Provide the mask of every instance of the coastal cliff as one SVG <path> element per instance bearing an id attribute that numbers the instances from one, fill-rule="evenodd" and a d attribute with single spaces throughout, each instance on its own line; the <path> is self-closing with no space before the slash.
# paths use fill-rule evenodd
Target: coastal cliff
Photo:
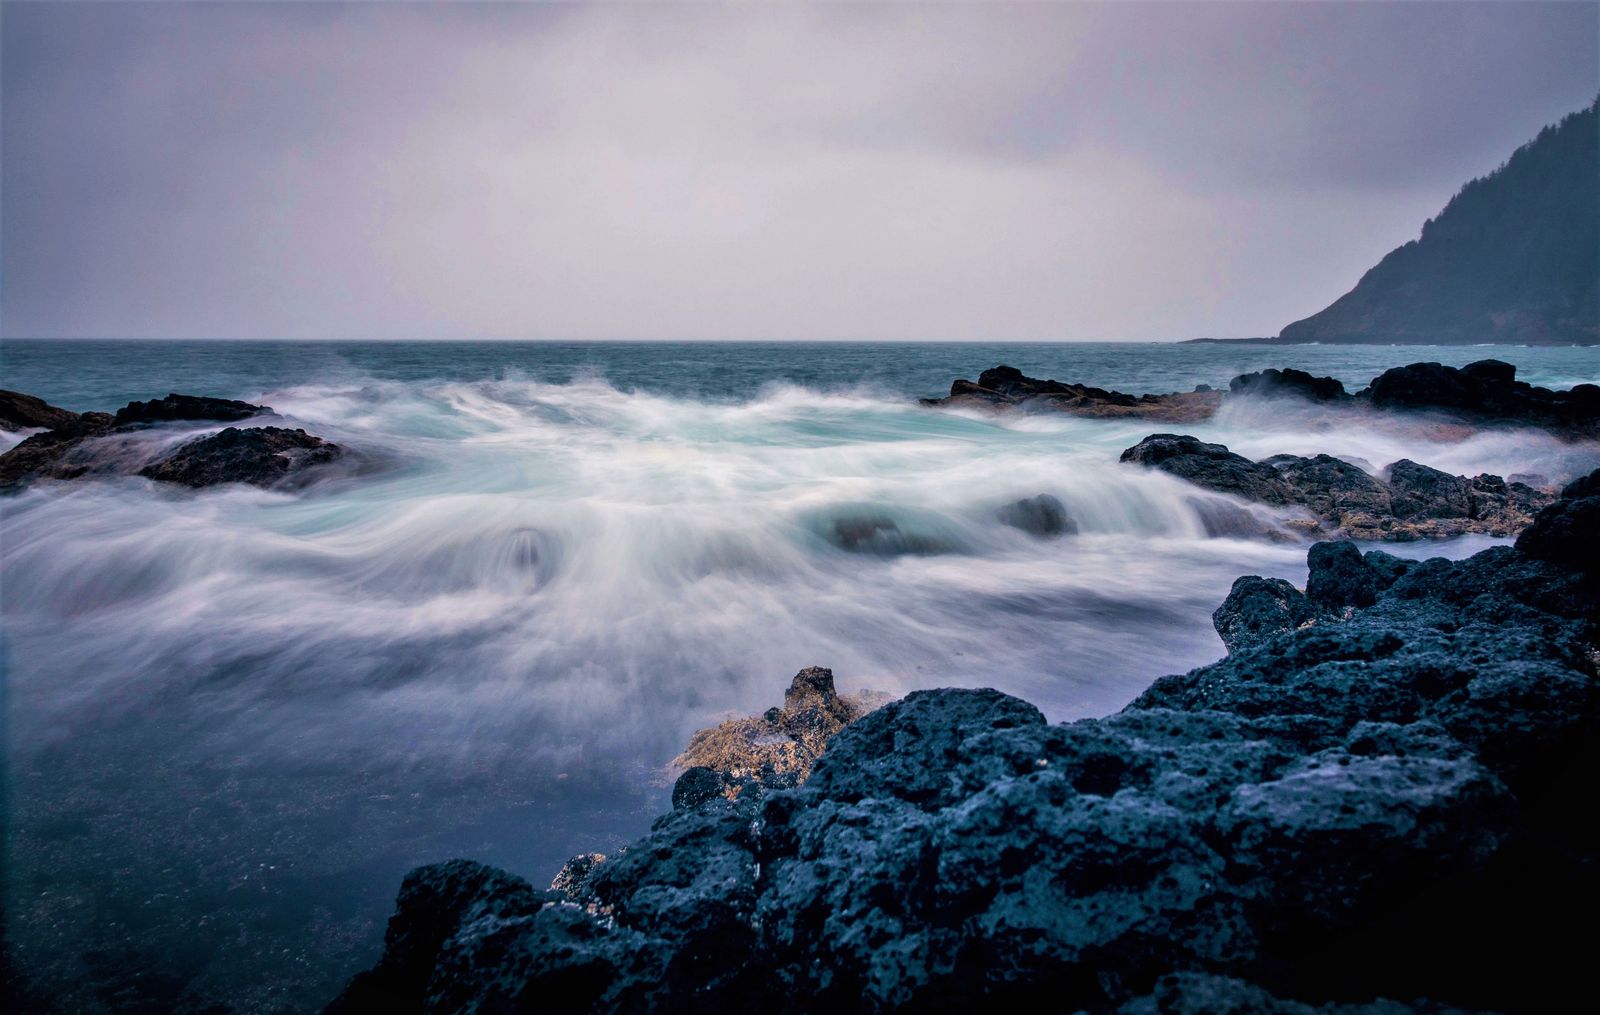
<path id="1" fill-rule="evenodd" d="M 1285 342 L 1455 344 L 1600 344 L 1600 205 L 1595 188 L 1600 176 L 1600 105 L 1599 101 L 1545 129 L 1494 172 L 1466 184 L 1436 217 L 1423 224 L 1420 237 L 1392 251 L 1362 277 L 1356 287 L 1321 312 L 1283 327 L 1278 339 Z"/>
<path id="2" fill-rule="evenodd" d="M 841 725 L 801 784 L 757 794 L 683 791 L 645 838 L 613 858 L 588 857 L 544 891 L 511 874 L 461 859 L 417 869 L 404 881 L 381 963 L 356 978 L 329 1011 L 672 1010 L 962 1010 L 982 1002 L 1056 1011 L 1376 1011 L 1542 1007 L 1582 989 L 1585 943 L 1569 931 L 1594 911 L 1600 843 L 1580 801 L 1597 759 L 1600 566 L 1585 536 L 1600 519 L 1600 473 L 1570 484 L 1517 540 L 1462 561 L 1406 561 L 1343 541 L 1313 546 L 1306 590 L 1254 576 L 1240 579 L 1215 618 L 1230 655 L 1190 673 L 1161 678 L 1118 715 L 1051 726 L 1032 704 L 990 689 L 920 691 Z M 804 671 L 796 684 L 816 685 L 822 671 Z"/>

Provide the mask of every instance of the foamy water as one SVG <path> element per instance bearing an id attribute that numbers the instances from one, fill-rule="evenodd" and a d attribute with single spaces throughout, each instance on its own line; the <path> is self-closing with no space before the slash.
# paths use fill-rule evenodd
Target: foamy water
<path id="1" fill-rule="evenodd" d="M 1120 451 L 1163 425 L 923 410 L 902 390 L 767 383 L 745 398 L 711 399 L 616 387 L 595 373 L 555 384 L 511 371 L 483 380 L 402 380 L 355 375 L 252 392 L 288 421 L 360 451 L 377 469 L 288 494 L 233 487 L 195 493 L 126 478 L 33 489 L 5 502 L 3 608 L 8 644 L 14 815 L 13 933 L 27 965 L 71 987 L 84 1005 L 130 961 L 167 969 L 171 998 L 226 997 L 246 1007 L 293 1009 L 321 999 L 374 951 L 397 877 L 409 864 L 465 852 L 544 880 L 567 854 L 615 845 L 640 832 L 661 803 L 660 768 L 699 726 L 777 703 L 789 676 L 807 664 L 832 666 L 844 689 L 990 685 L 1032 700 L 1055 721 L 1116 711 L 1158 675 L 1185 670 L 1222 655 L 1208 617 L 1240 573 L 1304 578 L 1305 544 L 1207 537 L 1194 487 L 1117 461 Z M 1403 456 L 1456 473 L 1540 473 L 1555 481 L 1600 464 L 1596 449 L 1521 430 L 1460 436 L 1420 421 L 1338 416 L 1284 402 L 1231 402 L 1212 423 L 1180 428 L 1250 455 L 1328 452 L 1379 468 Z M 1045 492 L 1061 499 L 1081 532 L 1047 541 L 1003 524 L 998 508 Z M 838 546 L 836 522 L 889 518 L 897 530 L 868 554 Z M 1491 542 L 1475 538 L 1398 550 L 1463 556 Z"/>

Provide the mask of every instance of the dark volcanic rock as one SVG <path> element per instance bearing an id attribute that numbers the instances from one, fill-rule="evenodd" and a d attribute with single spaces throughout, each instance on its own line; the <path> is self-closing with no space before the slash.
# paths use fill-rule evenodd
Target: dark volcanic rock
<path id="1" fill-rule="evenodd" d="M 104 469 L 104 461 L 92 451 L 91 440 L 106 436 L 112 430 L 112 417 L 104 413 L 84 413 L 54 429 L 29 436 L 0 456 L 0 488 L 16 487 L 35 479 L 75 479 Z"/>
<path id="2" fill-rule="evenodd" d="M 1517 539 L 1516 547 L 1530 556 L 1554 562 L 1593 574 L 1600 573 L 1600 469 L 1564 487 L 1561 499 L 1540 511 Z"/>
<path id="3" fill-rule="evenodd" d="M 1554 391 L 1514 380 L 1515 366 L 1489 359 L 1458 369 L 1430 361 L 1389 369 L 1355 397 L 1382 408 L 1440 411 L 1472 422 L 1520 424 L 1550 429 L 1576 436 L 1600 436 L 1600 386 L 1585 383 L 1566 391 Z"/>
<path id="4" fill-rule="evenodd" d="M 843 728 L 799 787 L 748 801 L 707 800 L 660 817 L 648 836 L 589 875 L 590 907 L 547 905 L 518 879 L 426 868 L 407 883 L 381 964 L 354 982 L 339 1005 L 380 1000 L 404 1010 L 511 1010 L 534 1003 L 584 1010 L 937 1010 L 1234 1011 L 1500 1009 L 1547 1010 L 1588 989 L 1582 925 L 1599 901 L 1600 839 L 1583 805 L 1600 753 L 1600 679 L 1596 673 L 1596 579 L 1504 546 L 1463 561 L 1400 562 L 1338 543 L 1310 563 L 1329 612 L 1307 626 L 1309 602 L 1262 578 L 1236 583 L 1228 625 L 1243 635 L 1225 661 L 1156 682 L 1120 715 L 1051 726 L 1031 705 L 993 690 L 918 691 Z M 808 679 L 800 697 L 826 694 Z"/>
<path id="5" fill-rule="evenodd" d="M 1374 603 L 1383 580 L 1352 542 L 1330 541 L 1314 544 L 1308 554 L 1308 577 L 1305 594 L 1310 603 L 1320 610 L 1339 613 L 1347 609 L 1369 606 Z"/>
<path id="6" fill-rule="evenodd" d="M 230 422 L 242 420 L 259 413 L 270 412 L 270 408 L 235 400 L 171 393 L 163 399 L 132 402 L 115 412 L 115 425 L 123 425 L 180 421 L 213 421 Z"/>
<path id="7" fill-rule="evenodd" d="M 922 399 L 922 405 L 972 405 L 993 408 L 1020 408 L 1030 411 L 1055 411 L 1095 418 L 1143 418 L 1167 420 L 1174 422 L 1194 422 L 1210 418 L 1222 402 L 1222 394 L 1206 388 L 1184 393 L 1134 395 L 1080 384 L 1032 378 L 1013 367 L 1002 365 L 983 371 L 977 382 L 959 379 L 952 383 L 949 397 L 941 399 Z"/>
<path id="8" fill-rule="evenodd" d="M 1208 489 L 1275 506 L 1294 505 L 1305 508 L 1337 535 L 1370 540 L 1408 540 L 1445 537 L 1476 531 L 1502 537 L 1517 533 L 1532 520 L 1533 514 L 1553 499 L 1550 494 L 1488 475 L 1467 479 L 1404 460 L 1391 465 L 1387 482 L 1370 475 L 1355 465 L 1323 454 L 1310 458 L 1278 454 L 1255 464 L 1220 445 L 1202 443 L 1193 437 L 1157 433 L 1123 452 L 1121 460 L 1156 467 Z M 1281 526 L 1260 534 L 1282 536 Z"/>
<path id="9" fill-rule="evenodd" d="M 1422 518 L 1467 518 L 1472 516 L 1471 482 L 1464 477 L 1455 476 L 1402 458 L 1388 468 L 1388 482 L 1392 495 L 1392 510 L 1399 517 L 1407 519 Z"/>
<path id="10" fill-rule="evenodd" d="M 1213 625 L 1230 653 L 1237 649 L 1249 647 L 1275 636 L 1295 630 L 1314 621 L 1318 615 L 1305 594 L 1283 579 L 1270 579 L 1257 576 L 1244 576 L 1235 580 L 1228 596 L 1213 614 Z"/>
<path id="11" fill-rule="evenodd" d="M 1313 401 L 1339 401 L 1349 398 L 1341 381 L 1331 377 L 1316 377 L 1307 372 L 1291 368 L 1280 369 L 1270 368 L 1263 371 L 1238 375 L 1229 382 L 1230 395 L 1248 395 L 1260 397 L 1297 397 Z"/>
<path id="12" fill-rule="evenodd" d="M 39 428 L 52 429 L 61 427 L 75 421 L 79 414 L 52 405 L 34 396 L 6 390 L 0 390 L 0 430 L 14 431 L 24 429 Z"/>
<path id="13" fill-rule="evenodd" d="M 1051 494 L 1041 494 L 1034 497 L 1022 499 L 1003 506 L 997 513 L 1000 520 L 1005 524 L 1037 536 L 1046 538 L 1078 533 L 1078 524 L 1068 513 L 1060 500 Z"/>
<path id="14" fill-rule="evenodd" d="M 1121 453 L 1120 460 L 1155 468 L 1205 488 L 1268 504 L 1286 505 L 1293 502 L 1292 493 L 1272 466 L 1257 463 L 1231 452 L 1222 445 L 1205 443 L 1190 435 L 1154 434 Z"/>
<path id="15" fill-rule="evenodd" d="M 241 429 L 230 427 L 215 434 L 189 442 L 139 472 L 147 478 L 198 487 L 237 482 L 260 486 L 273 486 L 295 477 L 315 466 L 330 463 L 343 454 L 340 447 L 299 429 L 271 427 Z"/>

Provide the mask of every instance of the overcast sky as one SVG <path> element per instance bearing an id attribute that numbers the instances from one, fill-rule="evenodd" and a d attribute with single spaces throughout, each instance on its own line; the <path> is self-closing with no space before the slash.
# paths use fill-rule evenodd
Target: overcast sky
<path id="1" fill-rule="evenodd" d="M 198 5 L 166 3 L 4 5 L 0 327 L 7 336 L 700 338 L 1131 340 L 1271 334 L 1342 295 L 1387 250 L 1409 239 L 1467 178 L 1492 170 L 1519 144 L 1600 92 L 1600 4 L 1204 4 L 852 6 Z"/>

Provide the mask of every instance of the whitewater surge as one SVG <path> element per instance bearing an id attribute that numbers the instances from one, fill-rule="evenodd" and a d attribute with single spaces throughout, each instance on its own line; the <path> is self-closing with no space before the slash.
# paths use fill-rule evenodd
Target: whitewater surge
<path id="1" fill-rule="evenodd" d="M 727 714 L 760 711 L 791 673 L 811 663 L 833 667 L 844 690 L 989 685 L 1039 704 L 1054 721 L 1116 711 L 1158 675 L 1186 670 L 1222 654 L 1208 616 L 1240 573 L 1304 579 L 1304 544 L 1207 537 L 1203 495 L 1172 477 L 1117 462 L 1118 453 L 1155 429 L 1148 422 L 929 410 L 884 389 L 768 385 L 749 398 L 705 399 L 617 389 L 595 374 L 556 384 L 512 374 L 491 380 L 406 382 L 367 377 L 260 392 L 283 418 L 365 454 L 374 468 L 291 495 L 235 486 L 195 493 L 128 478 L 31 489 L 5 503 L 3 608 L 8 632 L 20 891 L 127 897 L 151 950 L 176 942 L 201 911 L 270 949 L 284 945 L 259 925 L 291 926 L 294 947 L 359 959 L 399 868 L 462 851 L 545 876 L 569 854 L 635 836 L 656 808 L 660 768 L 696 730 Z M 1193 433 L 1251 455 L 1328 452 L 1379 468 L 1402 456 L 1457 472 L 1572 474 L 1594 453 L 1532 432 L 1446 433 L 1424 421 L 1335 428 L 1313 408 L 1235 401 Z M 48 968 L 51 952 L 95 940 L 83 913 L 43 906 L 22 921 L 18 945 Z M 1060 498 L 1079 534 L 1044 540 L 1001 522 L 1003 505 L 1043 493 Z M 196 958 L 196 982 L 254 976 L 265 1009 L 283 1001 L 249 946 Z M 1476 538 L 1398 550 L 1463 556 L 1491 542 Z M 254 899 L 259 911 L 211 900 L 218 883 Z M 102 884 L 110 869 L 140 870 L 137 886 Z M 326 910 L 329 883 L 343 884 L 349 908 Z M 884 535 L 858 544 L 840 534 L 865 525 Z"/>

